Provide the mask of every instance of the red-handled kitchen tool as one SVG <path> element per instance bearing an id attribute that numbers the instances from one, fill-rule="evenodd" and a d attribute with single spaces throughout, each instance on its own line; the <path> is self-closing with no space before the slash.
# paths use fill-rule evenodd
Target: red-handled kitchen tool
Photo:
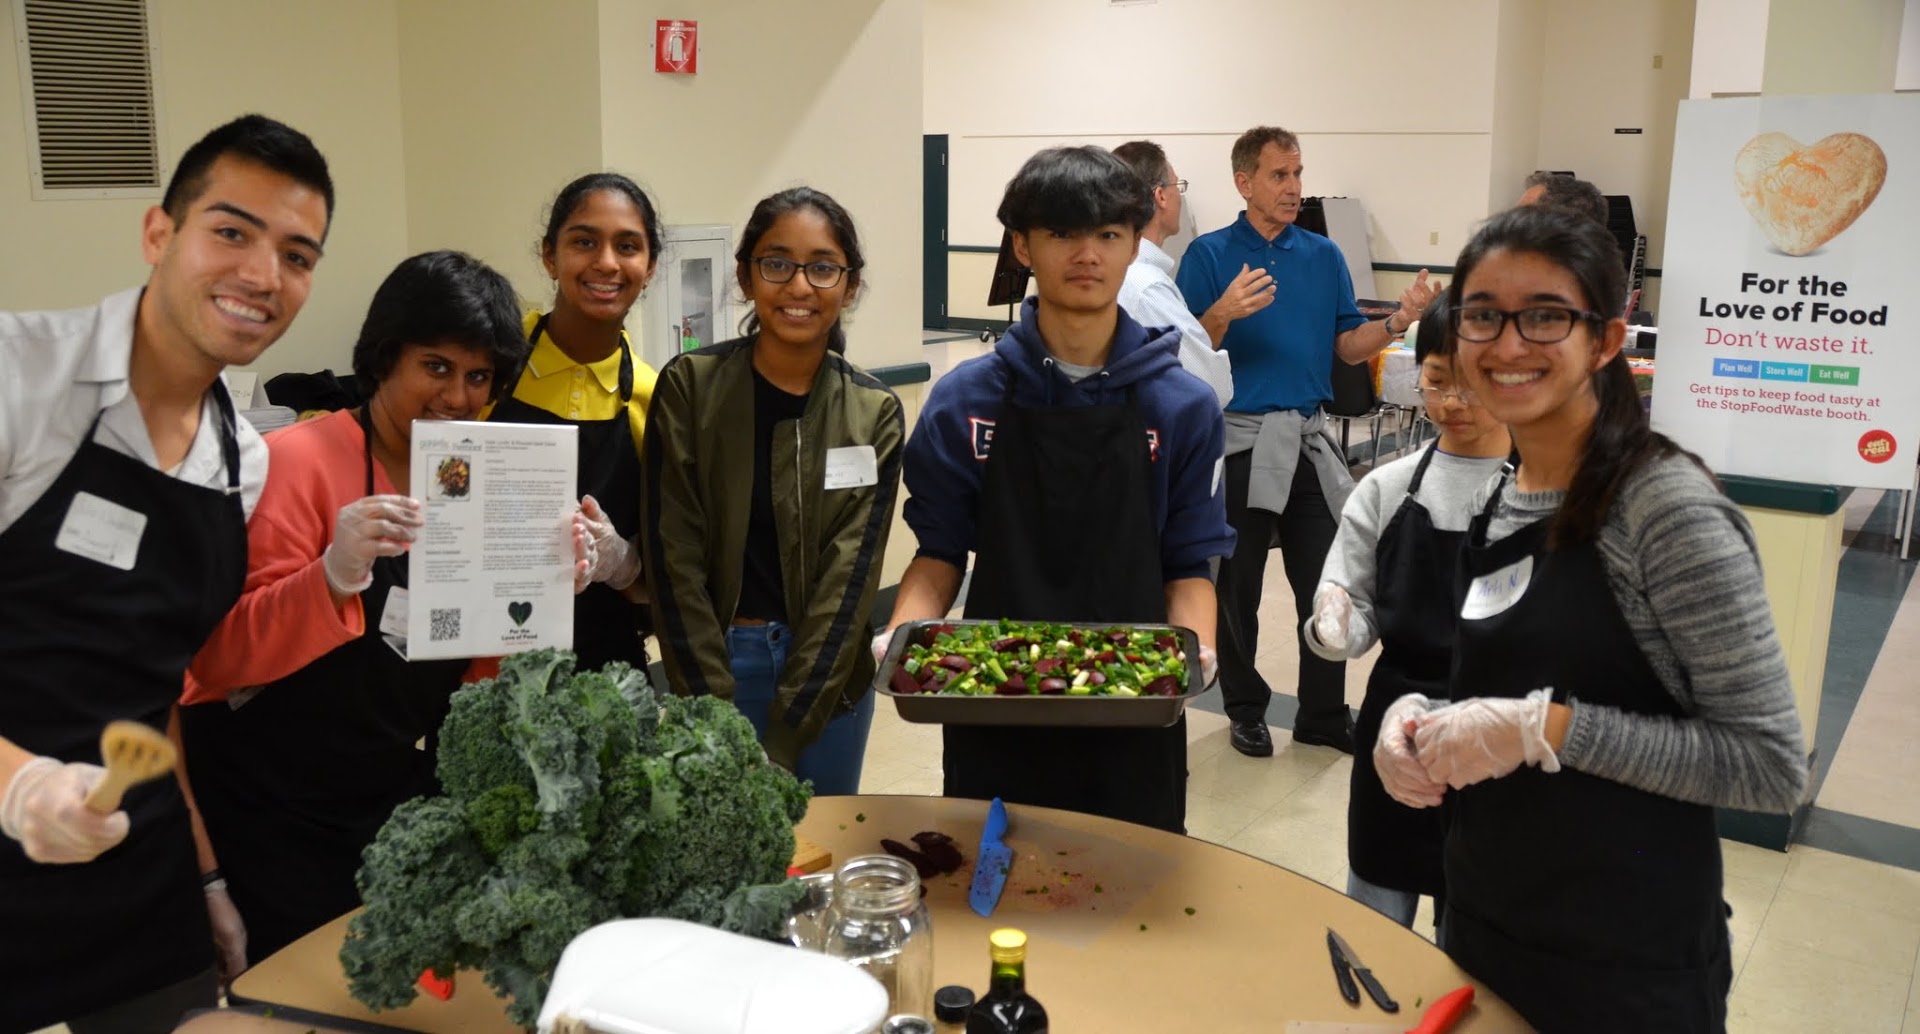
<path id="1" fill-rule="evenodd" d="M 1398 1024 L 1356 1023 L 1341 1021 L 1290 1021 L 1285 1028 L 1287 1034 L 1446 1034 L 1462 1019 L 1472 1006 L 1475 992 L 1470 984 L 1457 989 L 1438 999 L 1426 1009 L 1417 1025 L 1409 1029 Z"/>
<path id="2" fill-rule="evenodd" d="M 417 979 L 417 986 L 424 992 L 442 1001 L 449 1001 L 455 992 L 455 983 L 453 975 L 442 977 L 429 968 Z"/>

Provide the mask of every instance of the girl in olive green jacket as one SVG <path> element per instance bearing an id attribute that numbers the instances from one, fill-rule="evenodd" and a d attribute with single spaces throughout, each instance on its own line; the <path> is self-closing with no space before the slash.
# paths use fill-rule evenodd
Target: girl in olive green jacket
<path id="1" fill-rule="evenodd" d="M 736 253 L 738 283 L 754 307 L 741 338 L 677 356 L 662 369 L 648 413 L 642 499 L 644 564 L 667 673 L 676 692 L 726 696 L 753 722 L 770 757 L 828 795 L 856 793 L 873 706 L 868 628 L 897 496 L 904 425 L 900 402 L 885 385 L 845 360 L 840 315 L 858 293 L 863 262 L 852 220 L 837 201 L 802 186 L 766 198 L 755 207 Z"/>

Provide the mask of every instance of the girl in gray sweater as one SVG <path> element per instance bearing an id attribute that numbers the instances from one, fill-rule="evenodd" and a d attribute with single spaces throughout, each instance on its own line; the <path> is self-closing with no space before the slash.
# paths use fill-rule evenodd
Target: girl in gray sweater
<path id="1" fill-rule="evenodd" d="M 1732 970 L 1713 806 L 1785 812 L 1797 805 L 1807 777 L 1804 744 L 1749 525 L 1697 459 L 1648 427 L 1623 355 L 1625 286 L 1622 259 L 1605 228 L 1576 215 L 1526 208 L 1500 214 L 1484 225 L 1460 256 L 1450 292 L 1462 379 L 1491 414 L 1509 424 L 1520 464 L 1483 494 L 1462 555 L 1449 706 L 1403 697 L 1385 714 L 1374 762 L 1389 793 L 1410 806 L 1446 798 L 1444 950 L 1541 1029 L 1556 1031 L 1723 1031 Z"/>

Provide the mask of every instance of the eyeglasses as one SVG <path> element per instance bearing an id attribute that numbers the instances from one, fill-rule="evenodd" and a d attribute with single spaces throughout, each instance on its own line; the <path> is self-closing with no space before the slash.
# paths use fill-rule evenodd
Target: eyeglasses
<path id="1" fill-rule="evenodd" d="M 839 284 L 851 267 L 827 261 L 815 261 L 803 264 L 778 256 L 763 256 L 753 260 L 763 281 L 773 284 L 783 284 L 792 280 L 796 272 L 804 269 L 806 281 L 816 289 L 829 289 Z"/>
<path id="2" fill-rule="evenodd" d="M 1509 311 L 1483 306 L 1464 306 L 1452 312 L 1453 327 L 1461 340 L 1478 343 L 1491 342 L 1499 337 L 1511 318 L 1522 340 L 1538 344 L 1553 344 L 1567 339 L 1578 320 L 1604 326 L 1606 318 L 1594 312 L 1557 306 L 1537 306 L 1515 311 Z"/>
<path id="3" fill-rule="evenodd" d="M 1179 193 L 1184 195 L 1187 192 L 1189 181 L 1185 179 L 1177 179 L 1161 185 L 1175 187 Z"/>
<path id="4" fill-rule="evenodd" d="M 1466 389 L 1446 390 L 1433 386 L 1421 384 L 1415 386 L 1415 390 L 1426 405 L 1439 407 L 1450 400 L 1458 401 L 1463 406 L 1471 407 L 1477 404 L 1477 396 L 1471 391 Z"/>

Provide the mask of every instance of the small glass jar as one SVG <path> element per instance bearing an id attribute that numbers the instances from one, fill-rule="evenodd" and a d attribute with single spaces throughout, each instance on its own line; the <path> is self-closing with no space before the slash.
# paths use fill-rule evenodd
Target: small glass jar
<path id="1" fill-rule="evenodd" d="M 861 967 L 881 983 L 889 997 L 888 1015 L 929 1015 L 932 1007 L 933 937 L 928 913 L 922 901 L 918 874 L 909 863 L 890 855 L 866 855 L 848 859 L 836 874 L 832 900 L 820 951 Z"/>

